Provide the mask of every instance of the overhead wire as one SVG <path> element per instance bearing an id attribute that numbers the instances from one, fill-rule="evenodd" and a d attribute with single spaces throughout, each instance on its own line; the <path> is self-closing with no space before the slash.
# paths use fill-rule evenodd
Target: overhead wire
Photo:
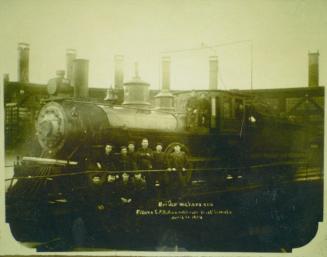
<path id="1" fill-rule="evenodd" d="M 176 54 L 194 51 L 209 50 L 207 49 L 214 51 L 215 55 L 217 53 L 215 48 L 219 48 L 228 46 L 233 45 L 248 43 L 250 43 L 250 88 L 252 91 L 253 87 L 253 41 L 251 40 L 240 40 L 236 41 L 232 41 L 213 45 L 206 45 L 202 42 L 201 47 L 193 48 L 189 48 L 174 50 L 161 51 L 160 53 L 163 54 Z M 220 72 L 219 77 L 218 75 L 220 82 L 221 80 L 224 89 L 227 90 L 227 87 L 222 78 L 222 72 Z"/>

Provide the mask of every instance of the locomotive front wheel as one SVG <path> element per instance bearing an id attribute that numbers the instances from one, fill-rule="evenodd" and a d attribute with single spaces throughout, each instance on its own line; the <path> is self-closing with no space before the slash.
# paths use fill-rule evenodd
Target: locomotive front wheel
<path id="1" fill-rule="evenodd" d="M 192 175 L 192 166 L 190 161 L 186 170 L 181 172 L 180 173 L 179 179 L 182 185 L 185 186 L 189 185 L 191 181 Z M 173 142 L 166 147 L 165 152 L 167 156 L 174 152 L 174 147 L 177 145 L 179 145 L 181 149 L 181 151 L 185 152 L 186 156 L 187 154 L 188 159 L 190 159 L 190 152 L 187 146 L 181 143 L 177 142 Z"/>

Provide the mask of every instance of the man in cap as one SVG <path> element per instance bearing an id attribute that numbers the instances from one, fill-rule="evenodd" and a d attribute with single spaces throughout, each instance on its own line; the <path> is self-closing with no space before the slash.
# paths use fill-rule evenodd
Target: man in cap
<path id="1" fill-rule="evenodd" d="M 162 143 L 158 142 L 156 145 L 155 151 L 153 153 L 153 169 L 156 170 L 166 170 L 167 168 L 167 163 L 166 154 L 162 151 L 163 147 Z M 164 193 L 167 183 L 167 178 L 163 172 L 157 172 L 159 173 L 155 173 L 155 180 L 160 183 L 161 193 Z"/>
<path id="2" fill-rule="evenodd" d="M 117 166 L 118 171 L 122 173 L 117 183 L 118 190 L 120 194 L 120 198 L 123 203 L 130 203 L 132 200 L 132 184 L 130 179 L 130 175 L 127 172 L 132 170 L 132 166 L 129 158 L 127 152 L 127 147 L 125 146 L 121 146 L 120 149 L 120 154 Z"/>
<path id="3" fill-rule="evenodd" d="M 153 167 L 153 163 L 152 165 L 153 159 L 153 152 L 149 147 L 149 142 L 147 138 L 143 138 L 141 142 L 141 148 L 138 149 L 137 154 L 137 165 L 139 170 L 151 170 Z M 150 173 L 146 173 L 146 183 L 149 190 L 152 191 L 155 185 L 154 183 L 155 183 L 153 175 L 149 172 Z"/>
<path id="4" fill-rule="evenodd" d="M 104 169 L 110 171 L 115 171 L 116 169 L 116 159 L 113 152 L 113 146 L 110 144 L 106 144 L 104 148 L 104 151 L 102 155 L 100 160 L 97 163 L 98 168 L 100 169 Z"/>
<path id="5" fill-rule="evenodd" d="M 145 188 L 145 184 L 146 184 L 144 176 L 143 177 L 141 173 L 135 173 L 131 178 L 134 187 L 135 195 L 135 199 L 137 200 L 142 197 L 143 192 Z M 137 157 L 137 153 L 135 150 L 135 142 L 133 141 L 129 141 L 128 144 L 128 156 L 130 160 L 131 166 L 134 171 L 138 169 L 137 161 L 138 155 Z"/>
<path id="6" fill-rule="evenodd" d="M 168 162 L 168 170 L 171 172 L 170 181 L 172 188 L 178 194 L 183 190 L 187 183 L 189 174 L 187 170 L 189 167 L 189 163 L 188 158 L 185 152 L 181 150 L 181 145 L 177 143 L 174 147 L 174 151 L 169 155 Z"/>
<path id="7" fill-rule="evenodd" d="M 147 138 L 143 138 L 141 142 L 141 148 L 138 149 L 137 154 L 137 160 L 138 168 L 141 170 L 148 170 L 152 169 L 153 153 L 153 152 L 149 147 L 149 142 Z"/>
<path id="8" fill-rule="evenodd" d="M 128 144 L 128 154 L 130 161 L 131 161 L 133 170 L 137 170 L 137 154 L 135 150 L 135 142 L 133 141 L 129 141 Z"/>
<path id="9" fill-rule="evenodd" d="M 129 220 L 132 210 L 131 206 L 134 201 L 133 183 L 130 176 L 131 175 L 127 172 L 132 170 L 132 167 L 130 159 L 128 155 L 127 146 L 120 146 L 120 153 L 118 161 L 117 169 L 121 174 L 119 178 L 116 183 L 117 193 L 117 199 L 119 203 L 113 212 L 117 216 L 120 226 L 124 227 L 124 229 L 129 229 L 130 225 L 130 220 Z"/>
<path id="10" fill-rule="evenodd" d="M 118 165 L 117 165 L 118 170 L 122 172 L 127 171 L 132 171 L 134 167 L 133 168 L 132 162 L 128 155 L 128 151 L 126 146 L 121 146 L 120 149 L 120 155 L 118 161 Z"/>

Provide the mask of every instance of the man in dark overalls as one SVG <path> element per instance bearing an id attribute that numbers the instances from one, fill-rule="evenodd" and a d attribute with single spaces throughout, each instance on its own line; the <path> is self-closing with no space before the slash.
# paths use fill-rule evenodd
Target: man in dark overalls
<path id="1" fill-rule="evenodd" d="M 164 171 L 167 169 L 167 163 L 166 154 L 162 151 L 163 147 L 162 143 L 157 143 L 156 146 L 155 150 L 153 153 L 153 169 L 156 170 L 161 170 L 161 172 L 157 172 L 153 175 L 155 175 L 156 185 L 161 186 L 160 187 L 160 194 L 161 196 L 166 194 L 166 189 L 168 181 L 168 177 L 166 175 Z"/>
<path id="2" fill-rule="evenodd" d="M 168 169 L 170 173 L 170 187 L 174 194 L 175 192 L 178 197 L 180 194 L 184 189 L 188 180 L 189 172 L 186 170 L 189 168 L 189 164 L 187 156 L 185 152 L 181 151 L 181 147 L 178 143 L 174 147 L 174 152 L 169 155 L 168 162 Z"/>
<path id="3" fill-rule="evenodd" d="M 116 182 L 117 192 L 117 199 L 119 202 L 116 211 L 121 228 L 126 232 L 130 231 L 132 222 L 132 213 L 133 209 L 132 204 L 134 200 L 133 198 L 134 196 L 133 192 L 134 190 L 132 180 L 129 171 L 132 171 L 132 164 L 131 160 L 128 155 L 127 146 L 122 146 L 120 151 L 120 155 L 117 164 L 117 170 L 119 171 L 120 175 Z"/>
<path id="4" fill-rule="evenodd" d="M 128 154 L 127 147 L 122 145 L 119 158 L 117 162 L 117 168 L 120 172 L 124 173 L 124 171 L 132 171 L 134 169 L 132 161 Z"/>
<path id="5" fill-rule="evenodd" d="M 148 170 L 152 170 L 153 166 L 152 161 L 153 163 L 153 151 L 148 147 L 149 143 L 147 138 L 143 138 L 141 144 L 141 148 L 138 149 L 137 154 L 137 165 L 139 170 L 143 170 L 147 171 Z M 145 173 L 146 182 L 147 186 L 147 189 L 150 194 L 153 192 L 155 185 L 155 179 L 154 174 L 149 173 Z"/>
<path id="6" fill-rule="evenodd" d="M 127 149 L 128 153 L 128 157 L 130 160 L 132 166 L 132 170 L 136 170 L 138 169 L 137 164 L 137 152 L 135 150 L 135 145 L 134 141 L 129 141 L 128 144 Z"/>
<path id="7" fill-rule="evenodd" d="M 97 163 L 97 167 L 100 169 L 103 169 L 109 171 L 115 171 L 116 169 L 116 164 L 117 160 L 114 155 L 113 151 L 113 147 L 111 144 L 107 144 L 106 146 L 105 144 L 104 152 L 101 156 Z"/>

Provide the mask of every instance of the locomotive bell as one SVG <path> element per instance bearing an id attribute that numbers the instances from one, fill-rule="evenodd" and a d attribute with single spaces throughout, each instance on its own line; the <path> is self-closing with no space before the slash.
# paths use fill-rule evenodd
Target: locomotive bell
<path id="1" fill-rule="evenodd" d="M 149 90 L 150 84 L 142 80 L 141 79 L 138 73 L 138 67 L 136 63 L 135 68 L 135 75 L 132 80 L 125 83 L 124 84 L 124 100 L 123 105 L 135 106 L 137 107 L 148 106 L 150 105 L 149 100 Z"/>

